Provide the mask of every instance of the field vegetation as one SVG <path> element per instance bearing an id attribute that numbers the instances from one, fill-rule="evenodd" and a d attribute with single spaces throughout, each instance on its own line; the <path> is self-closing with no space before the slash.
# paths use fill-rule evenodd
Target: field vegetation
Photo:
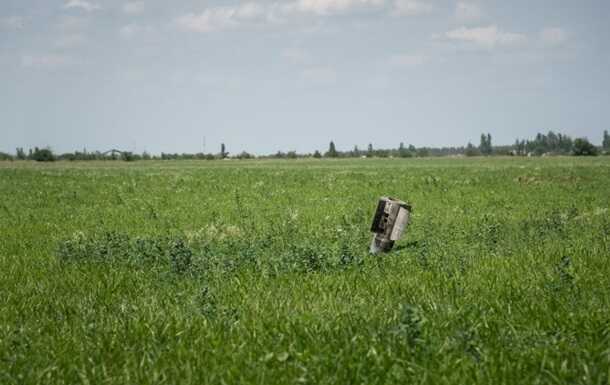
<path id="1" fill-rule="evenodd" d="M 456 147 L 417 147 L 400 142 L 397 148 L 376 149 L 371 142 L 364 151 L 356 146 L 352 150 L 338 151 L 334 141 L 330 141 L 327 151 L 322 154 L 319 150 L 309 153 L 298 153 L 293 150 L 285 152 L 279 151 L 273 154 L 257 155 L 243 151 L 232 154 L 228 151 L 224 143 L 220 143 L 220 153 L 171 153 L 151 154 L 145 151 L 141 154 L 130 151 L 124 151 L 113 149 L 104 152 L 83 150 L 59 154 L 55 154 L 50 147 L 30 149 L 26 152 L 22 147 L 16 148 L 15 155 L 0 152 L 0 161 L 9 160 L 33 160 L 41 162 L 51 162 L 57 160 L 80 161 L 120 160 L 129 162 L 146 160 L 212 160 L 225 159 L 242 160 L 261 159 L 352 158 L 396 158 L 462 156 L 551 156 L 562 155 L 587 156 L 610 155 L 610 135 L 606 129 L 603 133 L 601 146 L 597 147 L 586 138 L 579 138 L 573 139 L 567 135 L 550 131 L 546 134 L 539 133 L 532 139 L 517 139 L 513 145 L 493 145 L 491 133 L 481 134 L 480 143 L 477 147 L 469 142 L 466 146 Z"/>
<path id="2" fill-rule="evenodd" d="M 0 384 L 295 384 L 610 384 L 610 161 L 607 157 L 286 160 L 116 162 L 0 162 Z M 391 254 L 368 256 L 369 228 L 377 199 L 384 194 L 410 201 L 414 210 L 411 226 Z"/>

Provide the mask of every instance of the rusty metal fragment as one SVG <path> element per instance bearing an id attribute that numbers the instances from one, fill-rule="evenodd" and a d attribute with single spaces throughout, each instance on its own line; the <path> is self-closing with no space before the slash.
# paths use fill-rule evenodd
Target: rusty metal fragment
<path id="1" fill-rule="evenodd" d="M 373 254 L 390 251 L 394 247 L 394 242 L 400 239 L 404 233 L 410 220 L 411 206 L 407 203 L 403 201 L 389 197 L 381 197 L 378 203 L 371 228 L 374 235 L 369 251 Z"/>

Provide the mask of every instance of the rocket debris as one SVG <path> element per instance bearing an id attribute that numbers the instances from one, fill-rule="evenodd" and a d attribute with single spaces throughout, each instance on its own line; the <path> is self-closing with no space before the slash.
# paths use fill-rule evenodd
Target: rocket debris
<path id="1" fill-rule="evenodd" d="M 375 233 L 370 248 L 370 253 L 375 254 L 382 252 L 388 252 L 393 248 L 395 241 L 401 238 L 409 223 L 411 211 L 411 206 L 403 201 L 388 197 L 380 198 L 371 228 L 371 232 Z"/>

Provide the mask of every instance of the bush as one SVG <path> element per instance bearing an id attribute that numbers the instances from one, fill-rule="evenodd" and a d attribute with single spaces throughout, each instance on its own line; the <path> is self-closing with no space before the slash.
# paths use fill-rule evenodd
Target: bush
<path id="1" fill-rule="evenodd" d="M 131 152 L 127 152 L 127 151 L 121 153 L 121 160 L 129 162 L 138 160 L 138 156 L 135 154 Z"/>
<path id="2" fill-rule="evenodd" d="M 479 149 L 475 147 L 472 143 L 469 142 L 467 145 L 465 152 L 465 155 L 468 156 L 476 156 L 480 155 L 480 153 Z"/>
<path id="3" fill-rule="evenodd" d="M 11 160 L 12 162 L 13 158 L 10 154 L 9 154 L 1 152 L 0 153 L 0 160 Z"/>
<path id="4" fill-rule="evenodd" d="M 242 151 L 240 154 L 236 155 L 236 158 L 241 160 L 242 159 L 251 159 L 256 158 L 253 155 L 245 151 Z"/>
<path id="5" fill-rule="evenodd" d="M 419 148 L 416 153 L 417 157 L 428 157 L 429 155 L 429 150 L 426 148 Z"/>
<path id="6" fill-rule="evenodd" d="M 585 138 L 578 138 L 574 140 L 573 151 L 573 155 L 578 156 L 594 156 L 598 155 L 597 148 L 592 144 Z"/>
<path id="7" fill-rule="evenodd" d="M 39 162 L 51 162 L 56 160 L 54 155 L 50 148 L 46 148 L 40 149 L 36 147 L 33 153 L 32 154 L 32 159 Z"/>

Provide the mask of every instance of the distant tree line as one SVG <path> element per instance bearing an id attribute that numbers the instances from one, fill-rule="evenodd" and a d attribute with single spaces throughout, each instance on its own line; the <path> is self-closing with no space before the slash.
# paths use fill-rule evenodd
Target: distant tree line
<path id="1" fill-rule="evenodd" d="M 222 155 L 198 153 L 192 154 L 184 153 L 180 154 L 176 153 L 162 153 L 158 155 L 152 155 L 145 151 L 141 154 L 128 151 L 114 150 L 103 152 L 98 151 L 90 152 L 86 150 L 59 154 L 55 154 L 49 147 L 43 148 L 36 147 L 33 149 L 29 149 L 27 153 L 21 148 L 17 148 L 15 155 L 0 152 L 0 160 L 21 160 L 46 161 L 66 160 L 71 161 L 85 161 L 102 160 L 107 161 L 118 160 L 127 161 L 150 160 L 198 159 L 207 160 L 222 159 Z M 224 158 L 228 155 L 224 153 Z"/>
<path id="2" fill-rule="evenodd" d="M 158 155 L 152 155 L 146 152 L 140 154 L 128 151 L 122 151 L 115 149 L 104 152 L 75 151 L 71 153 L 55 154 L 49 147 L 29 149 L 27 153 L 21 148 L 17 148 L 15 155 L 11 154 L 0 152 L 0 160 L 30 160 L 44 162 L 59 160 L 77 161 L 100 160 L 117 160 L 128 161 L 151 160 L 179 160 L 183 159 L 202 160 L 270 158 L 283 159 L 312 158 L 391 158 L 431 157 L 454 156 L 487 156 L 500 155 L 523 156 L 565 155 L 584 156 L 593 156 L 601 154 L 610 155 L 610 136 L 607 130 L 603 132 L 602 145 L 598 147 L 589 142 L 587 138 L 579 138 L 573 139 L 569 136 L 550 131 L 546 134 L 539 133 L 532 139 L 517 139 L 513 145 L 493 146 L 492 137 L 489 133 L 481 133 L 479 145 L 476 146 L 470 142 L 465 146 L 455 147 L 417 147 L 400 142 L 397 148 L 383 149 L 375 149 L 371 142 L 366 149 L 361 149 L 357 146 L 347 151 L 338 151 L 334 141 L 329 142 L 328 150 L 323 153 L 317 150 L 313 153 L 298 153 L 296 151 L 280 152 L 268 155 L 256 156 L 244 151 L 231 156 L 223 142 L 219 153 L 162 153 Z"/>

